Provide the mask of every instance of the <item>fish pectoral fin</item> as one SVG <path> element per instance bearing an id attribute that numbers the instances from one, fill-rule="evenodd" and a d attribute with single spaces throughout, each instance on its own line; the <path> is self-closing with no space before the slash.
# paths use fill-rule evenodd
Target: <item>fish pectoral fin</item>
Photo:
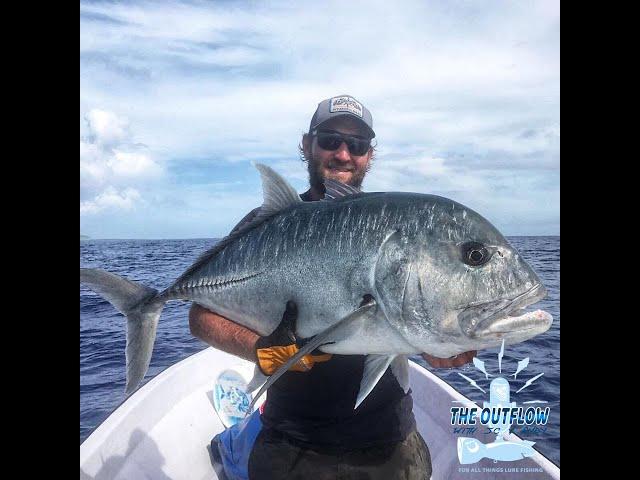
<path id="1" fill-rule="evenodd" d="M 298 352 L 272 374 L 254 397 L 248 409 L 252 410 L 255 402 L 272 384 L 294 365 L 305 355 L 325 344 L 332 343 L 341 338 L 340 329 L 349 326 L 354 322 L 360 320 L 363 316 L 367 316 L 376 310 L 377 306 L 376 300 L 370 297 L 367 301 L 363 302 L 359 308 L 336 323 L 323 332 L 316 335 L 310 341 L 300 348 Z"/>
<path id="2" fill-rule="evenodd" d="M 257 364 L 256 364 L 254 368 L 254 373 L 252 378 L 246 388 L 246 392 L 253 392 L 261 386 L 265 384 L 268 379 L 268 376 L 264 375 Z"/>
<path id="3" fill-rule="evenodd" d="M 391 363 L 391 369 L 393 374 L 397 380 L 404 393 L 408 393 L 410 387 L 409 384 L 409 371 L 408 359 L 407 355 L 397 355 Z"/>
<path id="4" fill-rule="evenodd" d="M 368 396 L 385 372 L 395 357 L 395 355 L 367 355 L 365 362 L 362 379 L 354 408 L 356 410 L 363 400 Z"/>

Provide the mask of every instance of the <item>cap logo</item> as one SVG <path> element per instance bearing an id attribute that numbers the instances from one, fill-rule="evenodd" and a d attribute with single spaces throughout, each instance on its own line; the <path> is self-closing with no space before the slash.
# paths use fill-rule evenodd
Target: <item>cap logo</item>
<path id="1" fill-rule="evenodd" d="M 339 112 L 347 112 L 355 115 L 361 118 L 363 117 L 363 105 L 353 98 L 348 96 L 341 96 L 332 98 L 330 104 L 330 113 Z"/>

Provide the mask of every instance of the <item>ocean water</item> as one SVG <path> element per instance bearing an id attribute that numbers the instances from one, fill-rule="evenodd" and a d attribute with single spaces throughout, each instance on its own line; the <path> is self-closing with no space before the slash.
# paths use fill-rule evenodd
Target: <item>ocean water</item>
<path id="1" fill-rule="evenodd" d="M 536 271 L 548 290 L 548 296 L 536 306 L 553 314 L 554 323 L 547 332 L 529 341 L 505 348 L 502 364 L 502 375 L 511 381 L 512 401 L 521 402 L 537 400 L 548 402 L 539 406 L 550 407 L 550 417 L 545 431 L 523 433 L 514 428 L 515 432 L 525 439 L 537 442 L 535 448 L 560 466 L 560 368 L 559 364 L 560 346 L 560 237 L 507 237 Z M 108 302 L 81 284 L 80 289 L 80 443 L 84 441 L 97 426 L 123 401 L 125 381 L 125 320 Z M 101 268 L 158 289 L 166 288 L 176 278 L 203 252 L 215 243 L 216 239 L 190 239 L 186 240 L 81 240 L 80 245 L 80 266 L 88 268 Z M 159 325 L 150 367 L 144 381 L 148 381 L 168 367 L 207 347 L 204 343 L 190 335 L 187 318 L 190 303 L 173 301 L 165 305 Z M 481 406 L 487 398 L 485 394 L 468 384 L 457 372 L 463 373 L 474 380 L 487 392 L 489 381 L 471 365 L 458 369 L 433 369 L 419 357 L 412 357 L 416 361 L 426 367 Z M 484 361 L 489 375 L 498 375 L 498 348 L 478 352 L 478 358 Z M 518 361 L 526 357 L 530 359 L 528 367 L 513 378 Z M 540 373 L 545 374 L 516 395 L 514 387 L 521 388 L 525 381 Z"/>

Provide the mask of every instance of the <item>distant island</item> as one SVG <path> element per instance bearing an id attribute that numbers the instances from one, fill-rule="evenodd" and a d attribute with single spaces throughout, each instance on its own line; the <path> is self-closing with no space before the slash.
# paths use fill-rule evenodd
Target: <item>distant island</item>
<path id="1" fill-rule="evenodd" d="M 85 235 L 80 235 L 80 240 L 83 240 L 90 239 L 90 237 Z"/>

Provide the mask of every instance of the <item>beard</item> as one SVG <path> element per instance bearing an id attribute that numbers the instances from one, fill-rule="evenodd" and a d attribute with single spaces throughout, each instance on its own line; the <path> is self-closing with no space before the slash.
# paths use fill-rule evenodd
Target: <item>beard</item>
<path id="1" fill-rule="evenodd" d="M 325 178 L 322 164 L 316 160 L 312 158 L 308 163 L 309 182 L 311 187 L 312 187 L 319 192 L 324 192 L 324 182 Z M 352 165 L 351 179 L 346 183 L 351 186 L 360 189 L 365 176 L 369 170 L 372 162 L 370 160 L 365 167 L 359 168 L 355 165 Z M 332 180 L 340 181 L 337 178 Z M 332 166 L 331 162 L 328 166 Z"/>

